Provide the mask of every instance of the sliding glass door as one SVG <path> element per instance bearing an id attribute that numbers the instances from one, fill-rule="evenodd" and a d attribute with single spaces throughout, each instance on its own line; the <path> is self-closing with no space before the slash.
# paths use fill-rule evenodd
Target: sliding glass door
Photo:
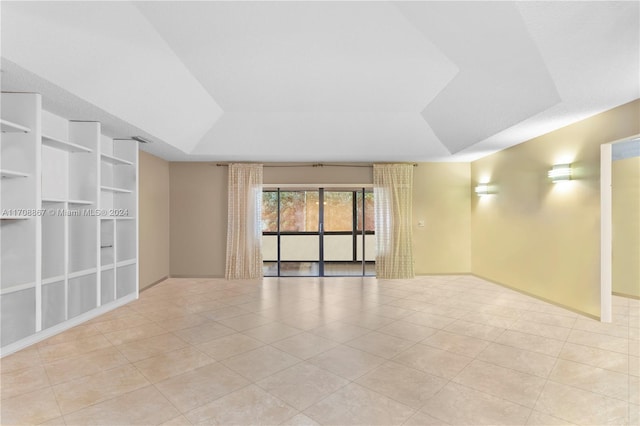
<path id="1" fill-rule="evenodd" d="M 336 190 L 320 188 L 300 190 L 277 189 L 263 191 L 263 255 L 265 276 L 351 276 L 374 275 L 375 245 L 373 214 L 373 193 L 364 189 Z"/>

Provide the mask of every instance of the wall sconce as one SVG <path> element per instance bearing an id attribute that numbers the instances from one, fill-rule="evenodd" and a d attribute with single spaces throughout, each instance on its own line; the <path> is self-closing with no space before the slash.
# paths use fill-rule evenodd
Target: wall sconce
<path id="1" fill-rule="evenodd" d="M 548 176 L 554 184 L 555 183 L 564 181 L 568 181 L 572 179 L 572 164 L 555 164 L 548 172 Z"/>
<path id="2" fill-rule="evenodd" d="M 475 193 L 479 196 L 489 195 L 491 193 L 490 191 L 489 184 L 487 183 L 479 183 L 475 188 Z"/>

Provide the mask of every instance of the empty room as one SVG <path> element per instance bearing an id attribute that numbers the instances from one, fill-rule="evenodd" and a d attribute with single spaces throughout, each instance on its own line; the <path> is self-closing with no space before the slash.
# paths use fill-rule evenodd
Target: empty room
<path id="1" fill-rule="evenodd" d="M 0 425 L 640 425 L 640 1 L 4 1 L 0 2 L 0 213 Z"/>

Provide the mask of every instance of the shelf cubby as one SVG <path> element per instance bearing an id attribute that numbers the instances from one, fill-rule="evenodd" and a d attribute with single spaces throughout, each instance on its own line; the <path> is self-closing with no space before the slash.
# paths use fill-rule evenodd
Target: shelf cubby
<path id="1" fill-rule="evenodd" d="M 66 320 L 66 305 L 67 299 L 65 281 L 63 276 L 62 279 L 45 283 L 43 280 L 42 291 L 42 330 L 46 329 L 63 322 Z"/>
<path id="2" fill-rule="evenodd" d="M 97 307 L 97 288 L 96 283 L 97 277 L 95 273 L 78 277 L 68 279 L 68 307 L 67 318 L 70 319 Z"/>

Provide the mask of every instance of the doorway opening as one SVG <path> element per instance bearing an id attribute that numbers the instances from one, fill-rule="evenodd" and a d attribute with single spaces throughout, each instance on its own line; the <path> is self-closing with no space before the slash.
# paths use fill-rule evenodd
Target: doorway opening
<path id="1" fill-rule="evenodd" d="M 264 276 L 375 276 L 375 245 L 374 202 L 372 189 L 363 188 L 323 188 L 301 189 L 274 188 L 264 190 L 262 200 L 262 243 Z"/>

